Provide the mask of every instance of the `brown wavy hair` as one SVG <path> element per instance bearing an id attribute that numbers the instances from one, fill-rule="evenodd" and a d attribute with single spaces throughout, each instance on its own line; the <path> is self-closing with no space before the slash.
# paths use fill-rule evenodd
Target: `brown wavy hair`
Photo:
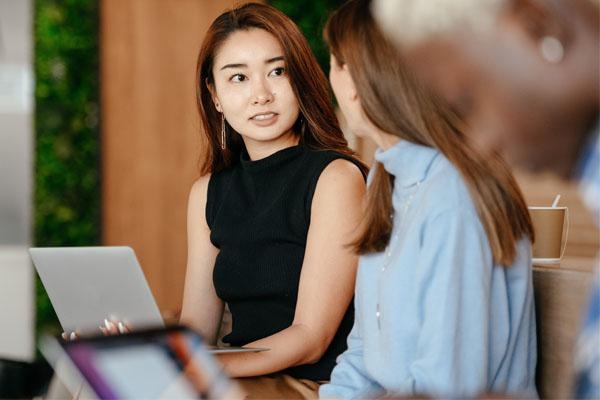
<path id="1" fill-rule="evenodd" d="M 457 168 L 466 183 L 490 244 L 495 263 L 511 266 L 516 255 L 516 242 L 523 237 L 535 238 L 529 214 L 521 192 L 505 161 L 497 154 L 482 157 L 471 145 L 459 127 L 462 123 L 447 106 L 421 86 L 406 67 L 397 50 L 381 33 L 370 12 L 370 0 L 351 0 L 332 14 L 323 32 L 333 54 L 340 66 L 346 64 L 355 85 L 365 114 L 376 127 L 409 142 L 437 149 Z M 356 251 L 361 254 L 384 250 L 390 239 L 392 224 L 390 216 L 393 210 L 392 202 L 393 178 L 383 167 L 381 163 L 377 163 L 368 191 L 363 230 L 354 244 Z"/>
<path id="2" fill-rule="evenodd" d="M 247 3 L 225 12 L 218 17 L 208 29 L 198 56 L 196 72 L 196 91 L 197 105 L 202 121 L 205 135 L 208 140 L 208 150 L 199 161 L 201 175 L 217 172 L 229 167 L 239 159 L 239 155 L 244 146 L 241 136 L 226 123 L 226 136 L 227 148 L 223 150 L 220 146 L 221 116 L 215 107 L 207 84 L 215 84 L 212 71 L 215 54 L 233 32 L 255 28 L 262 29 L 273 35 L 280 43 L 283 49 L 287 73 L 292 87 L 299 104 L 300 114 L 293 128 L 293 132 L 298 135 L 301 143 L 308 148 L 315 150 L 332 150 L 349 156 L 356 160 L 365 174 L 367 167 L 355 157 L 355 153 L 349 148 L 338 123 L 332 103 L 327 79 L 318 64 L 305 37 L 291 19 L 281 12 L 267 5 L 256 3 Z"/>

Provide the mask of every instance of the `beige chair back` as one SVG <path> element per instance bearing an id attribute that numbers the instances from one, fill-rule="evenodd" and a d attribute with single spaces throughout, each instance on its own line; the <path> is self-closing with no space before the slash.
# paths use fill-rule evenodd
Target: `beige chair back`
<path id="1" fill-rule="evenodd" d="M 535 266 L 533 274 L 537 326 L 538 358 L 536 374 L 536 382 L 540 398 L 571 398 L 573 379 L 573 350 L 582 314 L 587 302 L 589 286 L 592 278 L 591 272 L 574 270 L 561 269 L 557 267 L 545 267 Z"/>

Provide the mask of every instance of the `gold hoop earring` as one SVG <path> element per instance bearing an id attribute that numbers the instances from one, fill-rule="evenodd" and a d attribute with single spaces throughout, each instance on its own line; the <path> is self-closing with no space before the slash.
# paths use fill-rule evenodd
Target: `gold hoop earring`
<path id="1" fill-rule="evenodd" d="M 225 121 L 225 117 L 223 113 L 222 114 L 221 113 L 222 117 L 221 138 L 221 149 L 224 150 L 226 149 L 226 138 Z"/>

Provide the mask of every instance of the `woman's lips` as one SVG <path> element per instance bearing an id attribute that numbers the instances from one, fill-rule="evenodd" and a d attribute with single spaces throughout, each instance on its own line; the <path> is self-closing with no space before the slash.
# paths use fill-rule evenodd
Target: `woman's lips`
<path id="1" fill-rule="evenodd" d="M 256 125 L 263 127 L 269 126 L 273 124 L 277 121 L 278 117 L 278 114 L 273 112 L 267 112 L 269 113 L 265 113 L 257 114 L 250 118 L 251 121 Z"/>

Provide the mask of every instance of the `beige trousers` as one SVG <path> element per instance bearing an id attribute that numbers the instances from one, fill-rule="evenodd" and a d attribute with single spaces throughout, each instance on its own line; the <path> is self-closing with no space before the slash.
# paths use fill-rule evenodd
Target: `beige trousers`
<path id="1" fill-rule="evenodd" d="M 306 379 L 297 379 L 288 375 L 279 373 L 275 374 L 246 378 L 238 378 L 234 379 L 242 391 L 246 394 L 245 399 L 314 399 L 318 398 L 318 390 L 320 385 L 326 382 L 317 382 Z"/>
<path id="2" fill-rule="evenodd" d="M 234 381 L 245 395 L 244 399 L 252 400 L 257 399 L 317 399 L 319 386 L 324 382 L 316 382 L 306 379 L 297 379 L 285 374 L 273 374 L 271 375 L 247 378 L 236 378 Z M 48 393 L 43 399 L 49 400 L 62 399 L 80 400 L 96 397 L 89 393 L 78 392 L 73 396 L 55 375 L 52 379 Z"/>

